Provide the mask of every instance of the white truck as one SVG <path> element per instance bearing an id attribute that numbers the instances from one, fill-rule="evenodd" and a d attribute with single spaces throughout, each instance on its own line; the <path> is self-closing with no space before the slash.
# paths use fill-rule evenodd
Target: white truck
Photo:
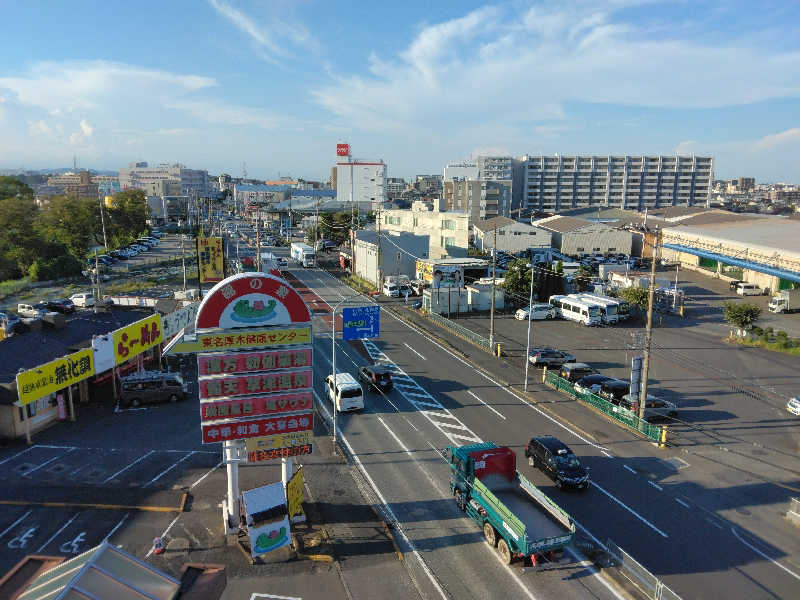
<path id="1" fill-rule="evenodd" d="M 790 313 L 800 311 L 800 288 L 789 290 L 782 290 L 775 296 L 771 298 L 768 306 L 768 310 L 773 313 Z"/>
<path id="2" fill-rule="evenodd" d="M 315 252 L 313 248 L 305 243 L 293 242 L 291 245 L 291 258 L 301 263 L 303 267 L 311 267 L 315 266 Z"/>

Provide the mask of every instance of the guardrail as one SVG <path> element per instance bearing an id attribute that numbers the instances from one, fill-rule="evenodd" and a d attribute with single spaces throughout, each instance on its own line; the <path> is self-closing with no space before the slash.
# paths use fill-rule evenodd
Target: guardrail
<path id="1" fill-rule="evenodd" d="M 618 406 L 593 393 L 580 393 L 575 390 L 573 384 L 567 380 L 560 377 L 551 371 L 547 371 L 545 378 L 545 384 L 592 406 L 611 418 L 628 426 L 638 431 L 647 437 L 655 441 L 660 441 L 661 428 L 640 418 L 633 412 Z"/>
<path id="2" fill-rule="evenodd" d="M 609 553 L 613 555 L 618 562 L 618 567 L 623 575 L 652 600 L 681 600 L 681 597 L 668 587 L 660 580 L 630 555 L 609 539 L 606 548 Z"/>
<path id="3" fill-rule="evenodd" d="M 115 306 L 126 306 L 149 307 L 154 307 L 159 299 L 156 298 L 133 296 L 107 296 L 113 301 Z"/>
<path id="4" fill-rule="evenodd" d="M 449 330 L 455 334 L 475 344 L 491 354 L 496 355 L 497 343 L 495 343 L 493 348 L 488 339 L 474 332 L 469 329 L 458 324 L 447 318 L 432 312 L 428 312 L 426 316 L 439 325 Z"/>

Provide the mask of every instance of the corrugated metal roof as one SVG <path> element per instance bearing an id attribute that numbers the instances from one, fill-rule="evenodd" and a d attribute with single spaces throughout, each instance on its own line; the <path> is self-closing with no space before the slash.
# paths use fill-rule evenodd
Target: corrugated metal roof
<path id="1" fill-rule="evenodd" d="M 535 221 L 531 225 L 559 233 L 565 233 L 583 228 L 589 226 L 596 224 L 584 219 L 558 215 Z"/>
<path id="2" fill-rule="evenodd" d="M 514 220 L 504 216 L 498 216 L 494 218 L 478 221 L 474 224 L 475 228 L 485 232 L 493 230 L 495 225 L 499 228 L 516 223 Z"/>

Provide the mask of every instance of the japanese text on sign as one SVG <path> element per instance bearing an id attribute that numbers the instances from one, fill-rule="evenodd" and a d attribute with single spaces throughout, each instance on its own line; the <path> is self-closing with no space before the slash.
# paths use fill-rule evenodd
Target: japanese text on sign
<path id="1" fill-rule="evenodd" d="M 201 334 L 196 337 L 202 351 L 223 350 L 273 345 L 306 344 L 310 342 L 310 327 L 301 327 L 303 328 L 268 329 L 250 330 L 246 332 L 238 333 Z"/>
<path id="2" fill-rule="evenodd" d="M 218 378 L 204 379 L 199 380 L 200 398 L 212 398 L 224 396 L 232 396 L 245 395 L 309 388 L 312 383 L 312 372 L 310 368 L 298 371 L 242 376 L 231 376 Z"/>
<path id="3" fill-rule="evenodd" d="M 276 352 L 219 354 L 210 354 L 198 356 L 198 362 L 199 376 L 210 375 L 232 374 L 300 367 L 306 367 L 311 365 L 311 348 L 284 350 Z"/>
<path id="4" fill-rule="evenodd" d="M 221 421 L 205 424 L 201 424 L 203 443 L 213 443 L 246 438 L 266 436 L 278 433 L 289 433 L 313 429 L 313 412 L 307 412 L 298 414 L 279 417 L 268 417 L 256 419 Z"/>
<path id="5" fill-rule="evenodd" d="M 302 465 L 295 474 L 291 478 L 286 486 L 288 510 L 290 519 L 297 514 L 303 514 L 302 503 L 304 499 L 303 487 L 304 486 Z"/>
<path id="6" fill-rule="evenodd" d="M 248 397 L 239 399 L 209 400 L 201 402 L 201 420 L 208 420 L 227 418 L 250 417 L 256 416 L 286 413 L 312 409 L 312 399 L 310 391 L 291 394 L 279 394 L 266 396 Z"/>
<path id="7" fill-rule="evenodd" d="M 216 237 L 198 237 L 198 256 L 200 281 L 204 283 L 207 282 L 220 282 L 224 277 L 224 267 L 222 238 Z"/>
<path id="8" fill-rule="evenodd" d="M 25 405 L 51 393 L 83 380 L 93 375 L 95 371 L 93 349 L 87 348 L 64 357 L 46 363 L 36 368 L 17 374 L 16 378 L 18 394 L 21 405 Z"/>
<path id="9" fill-rule="evenodd" d="M 248 462 L 261 462 L 281 458 L 286 458 L 303 455 L 308 455 L 312 453 L 313 449 L 312 444 L 296 446 L 265 450 L 257 450 L 252 452 L 248 452 Z"/>
<path id="10" fill-rule="evenodd" d="M 162 340 L 161 315 L 154 314 L 113 332 L 114 351 L 116 364 L 122 363 L 159 344 Z"/>

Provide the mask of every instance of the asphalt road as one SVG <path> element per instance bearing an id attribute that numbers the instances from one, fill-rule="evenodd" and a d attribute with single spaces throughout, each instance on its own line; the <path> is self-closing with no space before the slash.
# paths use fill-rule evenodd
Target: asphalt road
<path id="1" fill-rule="evenodd" d="M 478 596 L 502 585 L 508 594 L 516 582 L 497 570 L 477 528 L 455 511 L 447 490 L 447 470 L 434 449 L 472 439 L 493 440 L 516 448 L 521 470 L 572 514 L 585 531 L 603 542 L 610 538 L 664 579 L 669 586 L 684 597 L 795 597 L 800 580 L 797 537 L 781 517 L 797 484 L 798 463 L 790 448 L 797 426 L 779 412 L 779 400 L 756 401 L 721 385 L 719 371 L 722 367 L 744 374 L 757 358 L 731 356 L 737 352 L 703 336 L 687 340 L 685 333 L 677 332 L 674 341 L 664 328 L 657 331 L 658 346 L 689 359 L 660 358 L 652 370 L 660 388 L 677 390 L 683 381 L 694 387 L 693 395 L 680 401 L 682 412 L 696 411 L 678 439 L 687 448 L 657 449 L 582 407 L 535 383 L 528 398 L 476 369 L 472 360 L 466 360 L 384 311 L 381 339 L 366 344 L 374 359 L 381 352 L 412 381 L 409 388 L 399 387 L 385 398 L 372 397 L 366 414 L 345 416 L 340 428 L 408 532 L 409 541 L 428 549 L 423 558 L 450 592 Z M 568 494 L 554 488 L 551 481 L 519 461 L 522 447 L 533 433 L 550 433 L 566 441 L 592 469 L 593 486 L 587 494 Z M 604 362 L 604 370 L 622 375 L 628 363 L 624 329 L 587 329 L 569 323 L 536 323 L 536 339 L 572 351 L 581 360 Z M 292 271 L 331 305 L 352 292 L 319 270 Z M 467 350 L 477 362 L 488 360 L 507 382 L 521 384 L 523 362 L 518 356 L 500 362 L 472 348 Z M 550 573 L 524 579 L 522 585 L 537 597 L 550 584 L 564 597 L 578 592 Z M 509 318 L 496 321 L 498 336 L 519 340 L 520 323 Z M 344 344 L 336 366 L 354 373 L 356 365 L 365 362 Z M 718 408 L 700 410 L 710 397 L 731 409 L 723 416 Z M 727 435 L 722 446 L 694 425 L 712 426 L 714 436 Z M 317 358 L 330 352 L 329 343 L 319 342 Z M 342 357 L 350 354 L 354 363 L 343 364 Z M 596 578 L 580 577 L 583 584 Z"/>

